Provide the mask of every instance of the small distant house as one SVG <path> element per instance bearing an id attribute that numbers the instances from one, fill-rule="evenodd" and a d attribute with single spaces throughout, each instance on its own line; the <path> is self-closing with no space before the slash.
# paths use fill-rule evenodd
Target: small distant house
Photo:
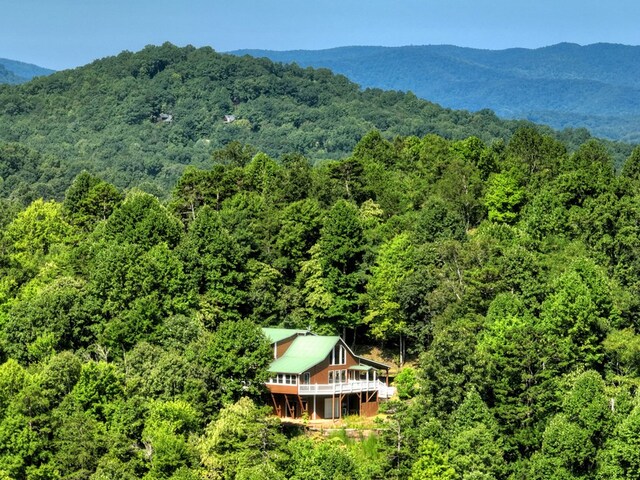
<path id="1" fill-rule="evenodd" d="M 157 122 L 171 123 L 173 120 L 173 115 L 164 113 L 160 113 L 157 117 L 155 117 Z"/>
<path id="2" fill-rule="evenodd" d="M 225 115 L 224 118 L 224 123 L 233 123 L 236 119 L 237 118 L 233 115 Z"/>
<path id="3" fill-rule="evenodd" d="M 262 328 L 263 332 L 272 344 L 274 359 L 269 368 L 271 377 L 266 384 L 275 415 L 280 417 L 299 418 L 306 414 L 311 419 L 336 419 L 348 415 L 372 416 L 377 414 L 380 401 L 389 398 L 396 390 L 388 385 L 388 376 L 389 366 L 354 354 L 340 337 L 315 335 L 305 330 L 274 328 Z"/>

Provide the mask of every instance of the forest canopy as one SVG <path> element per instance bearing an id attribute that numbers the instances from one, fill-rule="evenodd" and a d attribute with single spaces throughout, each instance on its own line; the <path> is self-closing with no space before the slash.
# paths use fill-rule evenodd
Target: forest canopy
<path id="1" fill-rule="evenodd" d="M 450 110 L 420 99 L 411 93 L 365 89 L 328 70 L 278 64 L 268 60 L 220 54 L 209 48 L 177 47 L 167 43 L 161 46 L 149 46 L 137 53 L 124 52 L 72 70 L 66 70 L 19 85 L 0 85 L 0 197 L 12 196 L 27 203 L 40 197 L 61 200 L 74 177 L 85 170 L 122 189 L 138 188 L 165 199 L 188 165 L 209 169 L 212 155 L 234 142 L 252 146 L 274 158 L 291 153 L 303 154 L 313 162 L 325 159 L 340 159 L 348 157 L 360 139 L 371 130 L 379 130 L 385 139 L 433 134 L 452 140 L 463 140 L 474 135 L 489 145 L 496 141 L 507 141 L 517 129 L 530 123 L 519 121 L 502 121 L 490 109 L 473 112 Z M 557 132 L 539 126 L 543 132 L 561 140 L 572 151 L 591 137 L 586 130 L 568 130 Z M 619 167 L 632 151 L 630 146 L 609 141 L 607 145 Z"/>
<path id="2" fill-rule="evenodd" d="M 591 138 L 573 150 L 546 132 L 529 127 L 517 129 L 508 142 L 488 143 L 473 135 L 456 141 L 436 134 L 399 136 L 390 141 L 378 131 L 367 132 L 344 159 L 312 162 L 301 153 L 276 156 L 238 142 L 216 151 L 205 166 L 185 168 L 166 202 L 140 189 L 125 190 L 87 171 L 76 176 L 61 200 L 37 197 L 25 204 L 4 198 L 0 214 L 0 475 L 7 478 L 178 479 L 213 478 L 449 478 L 453 479 L 630 478 L 637 473 L 639 341 L 638 337 L 640 150 L 634 150 L 618 173 L 606 145 Z M 262 387 L 272 353 L 259 327 L 276 325 L 345 335 L 348 344 L 382 346 L 395 364 L 411 361 L 397 378 L 400 397 L 386 404 L 375 435 L 359 442 L 340 435 L 322 440 L 286 430 L 265 410 Z M 5 168 L 24 176 L 42 157 L 29 148 L 5 143 Z"/>
<path id="3" fill-rule="evenodd" d="M 211 49 L 164 45 L 118 55 L 17 86 L 0 86 L 0 479 L 336 479 L 561 479 L 634 478 L 638 471 L 640 340 L 638 329 L 640 289 L 640 148 L 597 140 L 581 129 L 558 132 L 524 122 L 501 122 L 491 111 L 467 112 L 447 110 L 409 94 L 361 88 L 332 72 L 218 54 Z M 342 335 L 347 344 L 377 352 L 393 366 L 398 395 L 368 429 L 374 434 L 353 439 L 340 430 L 325 438 L 283 424 L 270 414 L 264 388 L 273 351 L 260 330 L 268 325 Z"/>

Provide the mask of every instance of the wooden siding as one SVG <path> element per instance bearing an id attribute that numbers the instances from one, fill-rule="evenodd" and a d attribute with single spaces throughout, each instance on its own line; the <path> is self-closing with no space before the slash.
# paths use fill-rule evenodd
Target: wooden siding
<path id="1" fill-rule="evenodd" d="M 286 351 L 291 345 L 295 339 L 298 335 L 297 334 L 278 342 L 275 343 L 276 347 L 275 348 L 275 359 L 280 358 Z"/>
<path id="2" fill-rule="evenodd" d="M 320 363 L 315 366 L 310 370 L 311 376 L 310 384 L 329 384 L 329 370 L 347 370 L 347 375 L 350 366 L 358 365 L 358 360 L 344 344 L 345 343 L 341 340 L 335 345 L 343 345 L 345 348 L 346 363 L 341 365 L 330 365 L 331 359 L 331 353 Z"/>

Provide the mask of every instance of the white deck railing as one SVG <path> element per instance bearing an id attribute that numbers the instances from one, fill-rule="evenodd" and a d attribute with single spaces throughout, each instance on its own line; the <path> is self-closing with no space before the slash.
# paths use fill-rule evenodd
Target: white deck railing
<path id="1" fill-rule="evenodd" d="M 395 390 L 393 387 L 387 387 L 383 382 L 379 381 L 370 380 L 368 381 L 351 381 L 344 383 L 322 384 L 302 384 L 298 386 L 298 393 L 302 395 L 334 394 L 357 393 L 378 390 L 380 398 L 389 398 Z"/>

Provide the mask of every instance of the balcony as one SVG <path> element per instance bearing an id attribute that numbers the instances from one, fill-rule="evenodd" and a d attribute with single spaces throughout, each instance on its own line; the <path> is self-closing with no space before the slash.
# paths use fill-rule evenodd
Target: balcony
<path id="1" fill-rule="evenodd" d="M 369 392 L 377 390 L 380 398 L 388 398 L 395 393 L 395 387 L 389 387 L 382 382 L 377 380 L 367 380 L 363 381 L 349 381 L 345 383 L 321 384 L 302 384 L 298 385 L 298 395 L 327 395 Z"/>

